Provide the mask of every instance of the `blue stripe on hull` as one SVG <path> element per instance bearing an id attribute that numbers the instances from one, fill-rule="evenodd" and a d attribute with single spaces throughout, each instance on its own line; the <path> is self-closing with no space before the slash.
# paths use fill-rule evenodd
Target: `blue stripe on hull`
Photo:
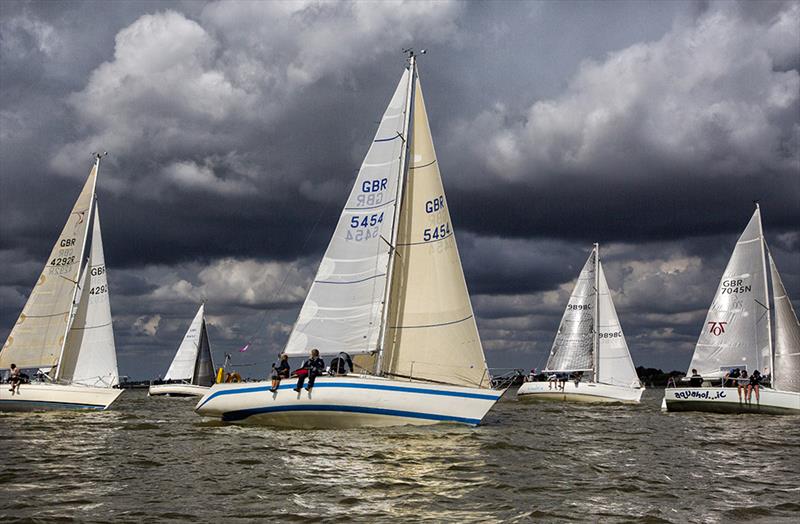
<path id="1" fill-rule="evenodd" d="M 321 388 L 348 388 L 393 391 L 430 395 L 448 396 L 475 399 L 496 401 L 500 398 L 501 394 L 490 395 L 490 394 L 458 392 L 415 387 L 403 386 L 397 386 L 381 384 L 369 384 L 345 382 L 326 382 L 324 381 L 315 383 L 314 389 Z M 269 391 L 269 386 L 254 386 L 256 387 L 243 388 L 217 391 L 207 397 L 203 403 L 195 408 L 198 409 L 217 396 L 258 392 L 265 392 Z M 284 384 L 279 386 L 279 389 L 293 389 L 295 382 L 291 379 L 284 380 L 292 380 L 292 384 Z"/>
<path id="2" fill-rule="evenodd" d="M 11 407 L 16 406 L 23 408 L 36 409 L 36 408 L 60 410 L 65 409 L 88 409 L 101 410 L 105 409 L 105 405 L 99 405 L 72 403 L 42 401 L 14 400 L 0 399 L 0 411 L 5 406 Z"/>
<path id="3" fill-rule="evenodd" d="M 227 412 L 222 415 L 222 420 L 228 422 L 242 421 L 253 415 L 299 411 L 312 411 L 350 413 L 358 413 L 430 420 L 445 422 L 456 422 L 473 425 L 479 425 L 480 419 L 468 418 L 417 412 L 355 406 L 323 405 L 298 405 L 296 406 L 281 406 L 256 408 Z"/>

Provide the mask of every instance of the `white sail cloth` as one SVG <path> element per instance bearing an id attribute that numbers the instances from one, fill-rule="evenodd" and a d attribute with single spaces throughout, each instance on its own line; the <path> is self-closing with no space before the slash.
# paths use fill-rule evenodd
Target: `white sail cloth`
<path id="1" fill-rule="evenodd" d="M 291 356 L 305 356 L 315 347 L 324 355 L 333 355 L 343 351 L 353 354 L 375 352 L 378 348 L 389 258 L 389 242 L 391 238 L 402 155 L 405 151 L 403 135 L 408 87 L 410 75 L 407 70 L 401 79 L 381 121 L 374 139 L 359 172 L 354 185 L 288 341 L 285 352 Z"/>
<path id="2" fill-rule="evenodd" d="M 771 254 L 769 256 L 775 314 L 775 342 L 773 380 L 773 387 L 781 391 L 800 392 L 800 326 L 798 319 Z"/>
<path id="3" fill-rule="evenodd" d="M 58 365 L 72 311 L 74 295 L 78 280 L 90 218 L 98 166 L 94 165 L 58 239 L 53 247 L 44 269 L 40 275 L 16 323 L 12 329 L 0 353 L 0 369 L 7 368 L 14 362 L 19 368 L 50 368 Z"/>
<path id="4" fill-rule="evenodd" d="M 745 368 L 750 372 L 757 369 L 763 372 L 769 365 L 770 345 L 769 318 L 760 212 L 757 208 L 738 241 L 723 275 L 702 328 L 689 369 L 696 369 L 705 377 L 722 377 L 728 368 Z"/>
<path id="5" fill-rule="evenodd" d="M 594 319 L 595 297 L 595 254 L 593 250 L 582 269 L 565 310 L 546 365 L 546 371 L 561 371 L 590 370 L 594 369 Z"/>
<path id="6" fill-rule="evenodd" d="M 195 373 L 195 367 L 199 351 L 202 332 L 204 313 L 204 304 L 201 304 L 184 337 L 164 377 L 164 380 L 182 380 L 191 381 Z"/>
<path id="7" fill-rule="evenodd" d="M 421 88 L 418 79 L 415 84 L 408 171 L 398 227 L 397 246 L 385 340 L 383 371 L 396 375 L 431 381 L 475 387 L 489 387 L 490 379 L 462 268 L 433 143 Z"/>
<path id="8" fill-rule="evenodd" d="M 599 294 L 598 301 L 599 318 L 598 325 L 598 355 L 597 382 L 607 384 L 629 387 L 637 387 L 641 386 L 609 289 L 603 269 L 602 261 L 598 265 Z"/>
<path id="9" fill-rule="evenodd" d="M 89 263 L 85 269 L 79 292 L 80 301 L 64 347 L 59 378 L 72 383 L 98 387 L 110 387 L 118 384 L 119 380 L 107 278 L 98 207 L 95 203 Z"/>

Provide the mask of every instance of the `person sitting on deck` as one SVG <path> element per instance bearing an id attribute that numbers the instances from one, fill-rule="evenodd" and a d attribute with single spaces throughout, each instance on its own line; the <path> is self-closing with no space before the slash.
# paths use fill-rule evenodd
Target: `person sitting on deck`
<path id="1" fill-rule="evenodd" d="M 547 377 L 548 383 L 548 389 L 552 389 L 553 385 L 557 384 L 558 376 L 556 373 L 552 373 Z"/>
<path id="2" fill-rule="evenodd" d="M 749 383 L 747 387 L 747 399 L 748 403 L 751 402 L 751 397 L 753 392 L 755 392 L 757 403 L 760 403 L 759 391 L 759 387 L 761 382 L 763 378 L 758 370 L 754 370 L 750 377 Z"/>
<path id="3" fill-rule="evenodd" d="M 737 380 L 740 376 L 740 372 L 739 368 L 733 368 L 726 374 L 723 380 L 723 387 L 735 387 L 737 383 Z"/>
<path id="4" fill-rule="evenodd" d="M 272 384 L 270 390 L 272 393 L 276 392 L 282 378 L 289 378 L 290 374 L 290 367 L 288 361 L 288 355 L 282 352 L 279 356 L 279 362 L 277 366 L 273 362 L 271 372 Z"/>
<path id="5" fill-rule="evenodd" d="M 558 381 L 558 389 L 564 392 L 566 383 L 569 379 L 569 374 L 568 372 L 564 372 L 559 374 Z"/>
<path id="6" fill-rule="evenodd" d="M 692 387 L 701 387 L 703 382 L 703 380 L 702 376 L 698 373 L 696 369 L 692 369 L 692 374 L 689 381 L 689 386 Z"/>
<path id="7" fill-rule="evenodd" d="M 742 401 L 743 397 L 742 393 L 744 392 L 745 396 L 744 397 L 745 401 L 747 401 L 747 392 L 750 381 L 748 374 L 746 370 L 742 370 L 740 376 L 737 380 L 737 390 L 740 402 Z"/>
<path id="8" fill-rule="evenodd" d="M 343 376 L 348 374 L 347 368 L 349 367 L 349 372 L 353 373 L 353 363 L 351 357 L 345 352 L 340 352 L 337 357 L 333 358 L 330 364 L 330 375 L 335 376 Z"/>
<path id="9" fill-rule="evenodd" d="M 582 379 L 583 375 L 583 371 L 577 371 L 573 373 L 572 377 L 575 383 L 576 388 L 577 388 Z"/>
<path id="10" fill-rule="evenodd" d="M 11 388 L 8 390 L 12 392 L 12 397 L 16 392 L 18 395 L 21 379 L 21 373 L 20 369 L 13 362 L 10 366 L 10 378 Z"/>
<path id="11" fill-rule="evenodd" d="M 316 377 L 324 372 L 325 365 L 323 360 L 319 356 L 319 350 L 315 348 L 311 350 L 311 354 L 309 359 L 303 362 L 301 369 L 307 370 L 308 384 L 305 389 L 310 392 L 314 385 Z M 300 374 L 298 379 L 297 386 L 293 389 L 299 393 L 302 388 L 306 378 L 306 374 Z"/>

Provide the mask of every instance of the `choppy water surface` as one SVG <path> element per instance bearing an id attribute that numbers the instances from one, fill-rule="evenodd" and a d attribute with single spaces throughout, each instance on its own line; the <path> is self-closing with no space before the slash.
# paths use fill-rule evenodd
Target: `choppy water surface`
<path id="1" fill-rule="evenodd" d="M 199 522 L 268 519 L 372 522 L 393 519 L 405 521 L 570 521 L 725 522 L 733 520 L 797 521 L 800 509 L 800 418 L 750 415 L 662 414 L 659 410 L 662 391 L 650 390 L 641 406 L 594 406 L 503 401 L 497 404 L 480 428 L 442 426 L 336 431 L 298 431 L 204 423 L 192 411 L 194 399 L 146 398 L 144 391 L 127 391 L 109 412 L 0 414 L 0 520 L 140 522 L 146 519 Z"/>

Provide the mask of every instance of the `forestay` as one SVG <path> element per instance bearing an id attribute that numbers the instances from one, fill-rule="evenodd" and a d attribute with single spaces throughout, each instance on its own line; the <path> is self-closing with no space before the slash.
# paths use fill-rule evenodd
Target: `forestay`
<path id="1" fill-rule="evenodd" d="M 550 353 L 546 367 L 546 371 L 592 370 L 594 366 L 593 358 L 594 334 L 595 282 L 595 254 L 593 250 L 580 273 L 564 313 Z"/>
<path id="2" fill-rule="evenodd" d="M 201 304 L 185 335 L 163 380 L 184 380 L 189 381 L 194 377 L 195 369 L 202 332 L 204 316 L 204 304 Z"/>
<path id="3" fill-rule="evenodd" d="M 721 377 L 727 369 L 735 367 L 744 368 L 751 372 L 757 369 L 762 371 L 769 366 L 770 341 L 767 295 L 760 216 L 760 212 L 757 208 L 738 241 L 724 273 L 702 328 L 689 369 L 697 369 L 700 374 L 707 377 Z"/>
<path id="4" fill-rule="evenodd" d="M 390 294 L 390 305 L 386 329 L 383 371 L 396 376 L 475 387 L 489 387 L 490 380 L 463 272 L 430 131 L 428 119 L 419 80 L 414 85 L 413 115 L 408 170 L 398 226 L 397 249 Z"/>
<path id="5" fill-rule="evenodd" d="M 783 391 L 800 392 L 800 325 L 791 301 L 788 296 L 774 261 L 770 253 L 769 258 L 771 272 L 772 288 L 775 311 L 775 348 L 774 357 L 773 384 L 774 388 Z"/>
<path id="6" fill-rule="evenodd" d="M 98 166 L 97 162 L 93 167 L 57 241 L 18 319 L 0 352 L 0 368 L 8 368 L 12 362 L 21 368 L 47 368 L 57 366 L 64 343 L 81 265 L 95 186 Z"/>
<path id="7" fill-rule="evenodd" d="M 201 329 L 199 348 L 192 378 L 192 384 L 209 387 L 215 383 L 215 376 L 205 320 L 203 318 Z"/>
<path id="8" fill-rule="evenodd" d="M 62 358 L 60 379 L 73 383 L 97 387 L 110 387 L 118 384 L 119 380 L 107 278 L 98 207 L 95 203 L 89 263 L 83 272 L 79 294 L 80 298 L 78 308 L 68 334 Z"/>
<path id="9" fill-rule="evenodd" d="M 639 381 L 610 292 L 603 269 L 602 262 L 598 262 L 599 293 L 598 300 L 598 309 L 600 313 L 598 323 L 598 359 L 597 382 L 627 387 L 641 387 Z"/>
<path id="10" fill-rule="evenodd" d="M 392 235 L 401 158 L 405 151 L 403 132 L 409 73 L 406 70 L 382 118 L 373 142 L 359 171 L 357 178 L 288 341 L 285 352 L 291 356 L 307 355 L 311 348 L 318 348 L 323 355 L 330 355 L 345 351 L 353 355 L 377 351 L 389 259 L 389 241 Z"/>

